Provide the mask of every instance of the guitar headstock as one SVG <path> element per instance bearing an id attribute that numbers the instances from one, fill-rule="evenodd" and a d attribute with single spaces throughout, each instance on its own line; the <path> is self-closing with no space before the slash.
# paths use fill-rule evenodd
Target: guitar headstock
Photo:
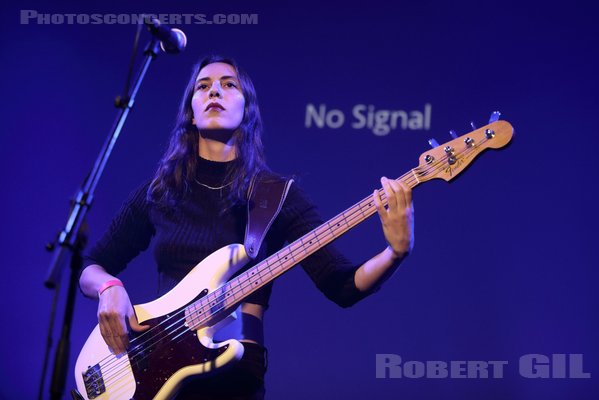
<path id="1" fill-rule="evenodd" d="M 513 135 L 513 127 L 507 121 L 499 120 L 463 135 L 423 153 L 419 159 L 419 166 L 413 169 L 418 178 L 418 182 L 422 182 L 438 178 L 449 181 L 461 173 L 480 153 L 489 148 L 496 149 L 506 146 L 510 141 Z"/>

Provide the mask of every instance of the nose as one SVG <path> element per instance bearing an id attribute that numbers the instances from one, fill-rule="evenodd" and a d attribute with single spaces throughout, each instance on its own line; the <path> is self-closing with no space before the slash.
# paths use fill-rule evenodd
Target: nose
<path id="1" fill-rule="evenodd" d="M 222 92 L 221 94 L 222 88 L 220 83 L 221 82 L 217 80 L 215 81 L 214 81 L 210 89 L 209 94 L 209 98 L 218 97 L 222 97 Z"/>

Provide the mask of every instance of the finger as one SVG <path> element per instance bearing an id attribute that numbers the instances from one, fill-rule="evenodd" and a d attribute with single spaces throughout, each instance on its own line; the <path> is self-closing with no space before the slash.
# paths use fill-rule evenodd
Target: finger
<path id="1" fill-rule="evenodd" d="M 398 204 L 397 202 L 397 198 L 394 191 L 391 186 L 390 183 L 389 179 L 385 177 L 381 177 L 381 182 L 385 191 L 387 197 L 387 201 L 389 208 L 394 210 L 397 209 Z"/>
<path id="2" fill-rule="evenodd" d="M 115 339 L 118 343 L 120 348 L 120 353 L 125 353 L 129 346 L 129 330 L 127 324 L 127 320 L 125 316 L 119 319 L 120 330 Z"/>
<path id="3" fill-rule="evenodd" d="M 380 197 L 380 190 L 376 189 L 378 190 L 374 190 L 373 195 L 373 199 L 378 212 L 380 218 L 382 222 L 383 222 L 387 215 L 387 211 L 386 211 L 381 198 Z"/>
<path id="4" fill-rule="evenodd" d="M 105 342 L 108 346 L 111 352 L 116 353 L 116 344 L 114 340 L 114 335 L 111 330 L 107 315 L 102 312 L 99 316 L 99 321 L 100 331 L 103 338 Z"/>
<path id="5" fill-rule="evenodd" d="M 132 312 L 129 317 L 129 325 L 132 330 L 136 332 L 141 332 L 145 331 L 151 327 L 148 325 L 140 325 L 135 314 L 132 309 Z"/>
<path id="6" fill-rule="evenodd" d="M 402 186 L 404 194 L 405 194 L 406 206 L 412 208 L 413 208 L 413 206 L 412 201 L 413 203 L 412 194 L 412 189 L 406 184 L 402 182 L 400 182 L 401 187 Z"/>
<path id="7" fill-rule="evenodd" d="M 113 335 L 113 338 L 115 345 L 114 349 L 117 355 L 125 352 L 128 344 L 128 333 L 126 325 L 124 316 L 119 315 L 115 312 L 116 313 L 110 313 L 109 321 L 110 323 L 110 329 Z"/>
<path id="8" fill-rule="evenodd" d="M 119 345 L 116 339 L 117 337 L 116 333 L 113 330 L 112 325 L 108 316 L 104 314 L 103 318 L 105 327 L 104 331 L 103 336 L 110 350 L 115 354 L 119 354 L 120 350 Z"/>
<path id="9" fill-rule="evenodd" d="M 406 186 L 399 182 L 394 180 L 389 180 L 390 186 L 391 186 L 396 194 L 397 203 L 398 207 L 399 210 L 403 210 L 407 207 L 406 198 L 404 191 L 404 187 Z"/>
<path id="10" fill-rule="evenodd" d="M 126 353 L 126 352 L 129 347 L 129 336 L 127 331 L 126 333 L 119 335 L 116 339 L 121 350 L 120 350 L 118 354 L 122 354 Z"/>

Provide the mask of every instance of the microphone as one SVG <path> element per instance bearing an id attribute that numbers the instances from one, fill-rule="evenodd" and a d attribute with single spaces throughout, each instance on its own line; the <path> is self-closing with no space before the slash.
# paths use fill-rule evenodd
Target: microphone
<path id="1" fill-rule="evenodd" d="M 160 41 L 160 46 L 163 51 L 170 54 L 176 54 L 181 52 L 185 49 L 187 42 L 186 36 L 183 31 L 175 28 L 171 28 L 167 25 L 161 23 L 159 19 L 148 16 L 144 18 L 144 22 L 150 33 Z"/>

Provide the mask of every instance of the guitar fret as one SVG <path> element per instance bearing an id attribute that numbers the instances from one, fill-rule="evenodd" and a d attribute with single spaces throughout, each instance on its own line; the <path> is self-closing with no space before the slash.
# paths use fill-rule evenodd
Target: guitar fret
<path id="1" fill-rule="evenodd" d="M 328 223 L 327 221 L 328 233 L 329 234 L 334 237 L 335 235 L 334 230 L 333 232 L 333 227 L 331 226 L 331 222 L 329 221 Z"/>
<path id="2" fill-rule="evenodd" d="M 282 264 L 278 259 L 275 263 L 275 267 L 276 275 L 278 275 L 283 272 L 285 272 L 281 270 Z"/>
<path id="3" fill-rule="evenodd" d="M 326 239 L 326 235 L 328 230 L 328 225 L 325 224 L 325 226 L 322 226 L 320 229 L 319 228 L 317 233 L 319 241 L 322 245 L 322 243 L 321 239 Z"/>
<path id="4" fill-rule="evenodd" d="M 261 277 L 261 280 L 267 273 L 271 273 L 266 265 L 262 265 L 262 262 L 255 267 L 256 269 L 256 275 Z"/>
<path id="5" fill-rule="evenodd" d="M 302 254 L 300 253 L 305 253 L 302 243 L 295 243 L 297 244 L 292 244 L 289 246 L 290 250 L 290 254 L 293 259 L 295 260 L 296 255 L 300 258 Z"/>
<path id="6" fill-rule="evenodd" d="M 350 220 L 352 220 L 354 215 L 356 214 L 356 208 L 358 209 L 360 208 L 355 206 L 357 205 L 355 205 L 353 206 L 345 212 L 343 213 L 346 224 L 347 229 L 345 230 L 348 230 L 352 228 L 352 226 L 350 226 Z M 357 217 L 360 218 L 360 216 Z"/>
<path id="7" fill-rule="evenodd" d="M 266 271 L 268 271 L 268 272 L 271 276 L 273 275 L 272 270 L 271 264 L 269 264 L 268 260 L 270 259 L 268 258 L 263 262 L 266 264 L 265 267 Z"/>
<path id="8" fill-rule="evenodd" d="M 359 203 L 359 209 L 363 217 L 366 217 L 366 214 L 364 212 L 364 208 L 365 202 L 363 201 Z"/>
<path id="9" fill-rule="evenodd" d="M 249 276 L 246 271 L 246 273 L 241 274 L 238 278 L 240 282 L 240 286 L 242 293 L 244 293 L 245 294 L 247 290 L 247 286 L 246 284 L 249 280 Z"/>
<path id="10" fill-rule="evenodd" d="M 318 243 L 319 247 L 321 245 L 320 240 L 320 239 L 316 233 L 315 231 L 313 234 L 314 238 Z"/>
<path id="11" fill-rule="evenodd" d="M 224 287 L 226 292 L 226 297 L 229 298 L 231 297 L 234 291 L 233 290 L 233 286 L 227 282 L 223 285 L 223 289 Z"/>

